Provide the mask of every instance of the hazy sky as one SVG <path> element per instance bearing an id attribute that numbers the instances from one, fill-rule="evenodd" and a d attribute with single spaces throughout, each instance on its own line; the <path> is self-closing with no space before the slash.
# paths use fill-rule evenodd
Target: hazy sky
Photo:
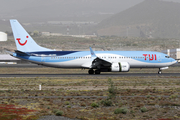
<path id="1" fill-rule="evenodd" d="M 64 14 L 68 16 L 68 15 L 75 14 L 82 14 L 86 13 L 90 14 L 99 12 L 106 13 L 117 13 L 129 8 L 145 0 L 0 0 L 1 4 L 0 5 L 0 18 L 2 19 L 3 17 L 12 16 L 18 17 L 19 16 L 25 16 L 28 14 L 30 14 L 33 18 L 33 15 L 36 16 L 44 14 L 45 15 L 50 15 L 55 14 L 64 15 Z M 164 0 L 167 1 L 171 1 L 180 2 L 180 0 Z"/>
<path id="2" fill-rule="evenodd" d="M 0 27 L 6 29 L 6 26 L 9 26 L 9 19 L 18 19 L 20 22 L 25 23 L 30 23 L 35 24 L 37 23 L 41 25 L 43 23 L 48 23 L 53 21 L 53 23 L 57 21 L 88 21 L 96 23 L 100 23 L 100 22 L 109 18 L 115 14 L 121 12 L 138 4 L 146 0 L 0 0 L 1 4 L 0 5 L 0 22 L 3 21 L 7 21 L 8 24 L 4 25 L 4 22 Z M 180 2 L 180 0 L 160 0 L 163 1 L 167 1 Z M 147 0 L 150 1 L 154 1 L 152 0 Z M 65 30 L 64 28 L 61 29 Z"/>
<path id="3" fill-rule="evenodd" d="M 89 17 L 93 16 L 97 14 L 114 14 L 120 12 L 129 8 L 143 1 L 144 0 L 0 0 L 1 4 L 0 5 L 0 19 L 10 19 L 14 18 L 18 19 L 22 19 L 25 21 L 32 21 L 36 20 L 36 19 L 40 21 L 45 20 L 51 20 L 48 18 L 52 18 L 52 20 L 58 19 L 65 20 L 66 20 L 74 18 L 81 18 Z"/>
<path id="4" fill-rule="evenodd" d="M 83 20 L 84 17 L 84 20 L 96 21 L 100 21 L 105 18 L 107 16 L 103 16 L 105 17 L 97 16 L 102 18 L 97 18 L 97 20 L 94 19 L 98 13 L 102 15 L 107 14 L 114 14 L 118 13 L 144 1 L 145 0 L 0 0 L 1 4 L 0 5 L 0 19 L 6 19 L 4 20 L 12 19 L 16 18 L 17 19 L 23 20 L 24 22 L 39 21 L 61 20 Z M 180 0 L 163 0 L 165 1 L 169 1 L 180 2 Z"/>
<path id="5" fill-rule="evenodd" d="M 63 8 L 66 9 L 72 9 L 75 7 L 84 8 L 84 10 L 90 8 L 96 8 L 96 10 L 99 6 L 99 9 L 106 9 L 110 11 L 116 12 L 120 10 L 120 11 L 128 8 L 143 1 L 144 0 L 0 0 L 1 3 L 0 6 L 1 11 L 0 12 L 12 12 L 15 10 L 19 10 L 30 9 L 37 8 L 42 9 L 41 7 L 47 6 L 46 7 L 48 8 L 55 9 L 56 5 L 59 5 L 59 9 Z"/>
<path id="6" fill-rule="evenodd" d="M 118 12 L 119 12 L 135 5 L 145 0 L 0 0 L 1 4 L 0 5 L 0 13 L 10 13 L 15 11 L 18 12 L 23 12 L 24 9 L 26 13 L 26 9 L 30 9 L 33 10 L 34 8 L 38 10 L 44 9 L 47 8 L 52 9 L 56 9 L 57 5 L 58 5 L 60 10 L 73 9 L 74 8 L 78 9 L 83 8 L 84 10 L 87 9 L 91 8 L 92 10 L 94 9 L 98 9 L 103 11 Z M 180 2 L 180 0 L 163 0 L 165 1 L 169 1 Z M 62 11 L 58 11 L 60 12 Z"/>

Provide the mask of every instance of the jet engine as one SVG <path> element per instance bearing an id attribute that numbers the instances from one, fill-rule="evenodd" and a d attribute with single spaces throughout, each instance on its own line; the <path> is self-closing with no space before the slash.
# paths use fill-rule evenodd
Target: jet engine
<path id="1" fill-rule="evenodd" d="M 112 63 L 111 67 L 111 71 L 114 72 L 128 72 L 130 70 L 130 66 L 129 63 L 125 62 L 120 62 L 116 63 Z"/>

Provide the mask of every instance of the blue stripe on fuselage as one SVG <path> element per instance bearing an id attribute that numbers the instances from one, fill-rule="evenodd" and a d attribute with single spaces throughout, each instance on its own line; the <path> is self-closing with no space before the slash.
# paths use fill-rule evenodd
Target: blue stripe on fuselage
<path id="1" fill-rule="evenodd" d="M 54 55 L 55 53 L 56 56 L 60 56 L 67 55 L 78 52 L 80 51 L 46 51 L 44 52 L 28 52 L 28 54 L 32 54 L 43 55 Z"/>

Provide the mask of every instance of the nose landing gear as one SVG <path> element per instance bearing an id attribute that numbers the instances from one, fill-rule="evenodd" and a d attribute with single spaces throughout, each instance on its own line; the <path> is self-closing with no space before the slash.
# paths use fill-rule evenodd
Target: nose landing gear
<path id="1" fill-rule="evenodd" d="M 159 68 L 158 74 L 162 74 L 162 70 Z"/>
<path id="2" fill-rule="evenodd" d="M 158 74 L 162 74 L 162 73 L 161 69 L 159 72 L 158 70 Z"/>
<path id="3" fill-rule="evenodd" d="M 158 74 L 162 74 L 162 70 L 165 70 L 169 68 L 167 67 L 161 67 L 163 68 L 159 68 Z"/>

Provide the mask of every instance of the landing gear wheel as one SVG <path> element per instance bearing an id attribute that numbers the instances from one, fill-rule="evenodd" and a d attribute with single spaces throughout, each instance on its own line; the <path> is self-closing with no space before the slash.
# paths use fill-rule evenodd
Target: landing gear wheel
<path id="1" fill-rule="evenodd" d="M 92 69 L 91 69 L 87 72 L 90 74 L 94 74 L 94 70 Z"/>
<path id="2" fill-rule="evenodd" d="M 100 74 L 100 70 L 95 70 L 95 74 Z"/>
<path id="3" fill-rule="evenodd" d="M 162 74 L 162 71 L 158 71 L 158 74 Z"/>

